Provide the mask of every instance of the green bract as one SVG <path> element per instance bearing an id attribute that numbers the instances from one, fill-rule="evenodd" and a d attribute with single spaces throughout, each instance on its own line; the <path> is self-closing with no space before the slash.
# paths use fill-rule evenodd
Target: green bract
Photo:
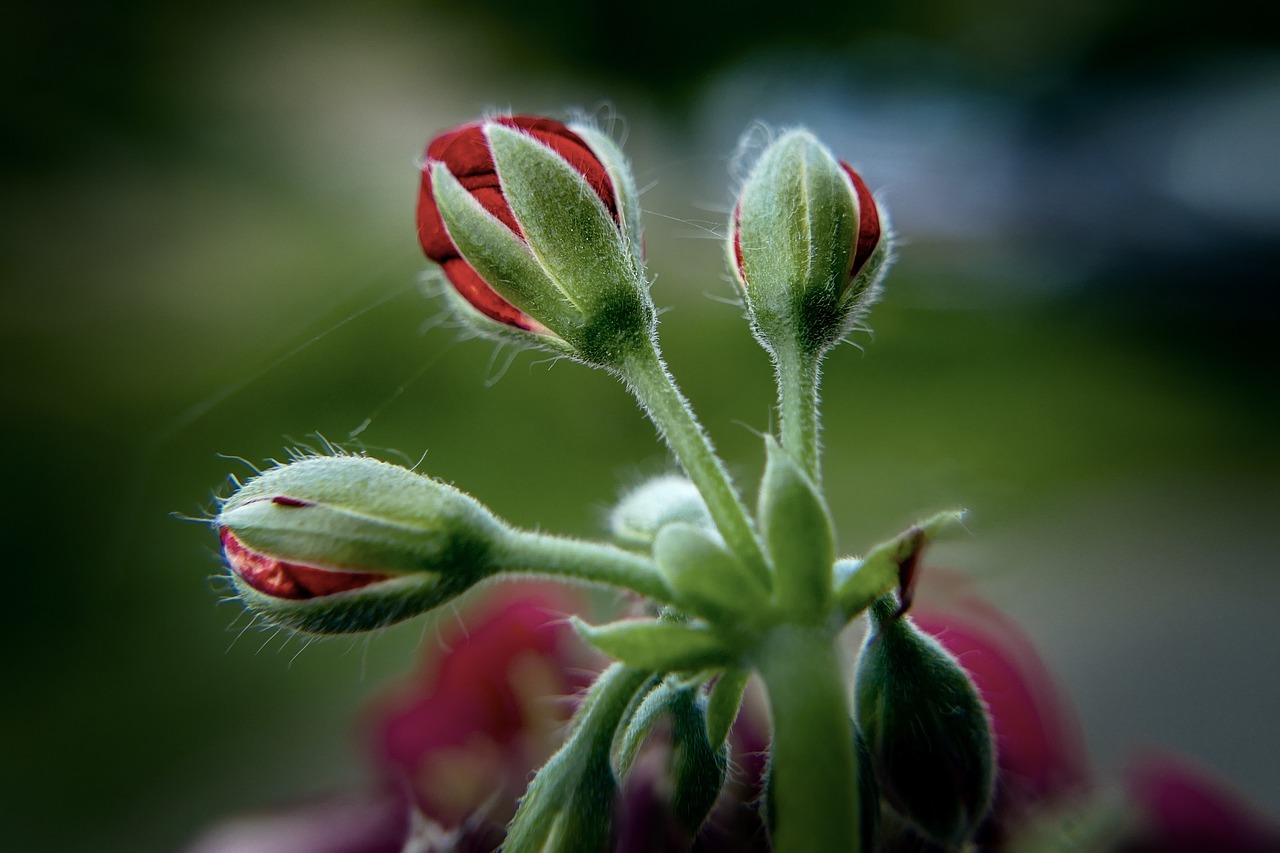
<path id="1" fill-rule="evenodd" d="M 682 607 L 691 613 L 729 623 L 737 621 L 758 619 L 768 613 L 769 592 L 723 547 L 718 538 L 701 528 L 683 523 L 674 523 L 663 527 L 653 546 L 655 560 Z"/>
<path id="2" fill-rule="evenodd" d="M 832 592 L 832 567 L 834 559 L 833 531 L 827 509 L 815 485 L 790 455 L 771 438 L 766 438 L 767 462 L 760 493 L 759 518 L 774 566 L 776 594 L 780 608 L 787 617 L 798 622 L 820 624 L 827 622 Z"/>

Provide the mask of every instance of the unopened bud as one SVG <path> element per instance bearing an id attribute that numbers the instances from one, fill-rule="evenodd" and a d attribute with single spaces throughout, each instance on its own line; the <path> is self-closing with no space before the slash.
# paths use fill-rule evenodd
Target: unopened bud
<path id="1" fill-rule="evenodd" d="M 874 298 L 889 255 L 889 234 L 884 215 L 860 175 L 847 164 L 836 160 L 827 148 L 806 130 L 792 130 L 779 137 L 763 152 L 745 182 L 731 218 L 729 247 L 731 267 L 744 296 L 757 338 L 775 355 L 780 347 L 795 347 L 817 356 L 849 333 Z"/>
<path id="2" fill-rule="evenodd" d="M 958 662 L 931 638 L 914 627 L 909 617 L 900 615 L 898 602 L 888 595 L 871 607 L 872 627 L 859 658 L 855 682 L 857 724 L 869 750 L 882 795 L 896 811 L 936 841 L 952 849 L 963 847 L 990 808 L 994 782 L 994 749 L 989 717 L 976 689 Z"/>
<path id="3" fill-rule="evenodd" d="M 621 546 L 644 551 L 651 549 L 658 534 L 664 526 L 675 523 L 687 523 L 712 532 L 715 528 L 703 499 L 695 485 L 685 477 L 675 474 L 666 474 L 650 479 L 626 494 L 609 515 L 609 530 L 614 540 Z"/>
<path id="4" fill-rule="evenodd" d="M 342 633 L 372 629 L 423 613 L 453 598 L 495 570 L 489 558 L 493 545 L 506 530 L 485 507 L 452 487 L 400 467 L 361 456 L 309 457 L 268 470 L 250 481 L 226 501 L 215 519 L 234 586 L 246 607 L 271 623 L 311 633 Z"/>
<path id="5" fill-rule="evenodd" d="M 426 150 L 418 209 L 418 235 L 426 255 L 441 265 L 462 314 L 479 332 L 541 346 L 598 366 L 616 367 L 627 347 L 648 340 L 656 320 L 642 266 L 636 194 L 627 164 L 615 144 L 593 128 L 568 126 L 555 120 L 531 116 L 499 116 L 452 130 L 433 139 Z"/>

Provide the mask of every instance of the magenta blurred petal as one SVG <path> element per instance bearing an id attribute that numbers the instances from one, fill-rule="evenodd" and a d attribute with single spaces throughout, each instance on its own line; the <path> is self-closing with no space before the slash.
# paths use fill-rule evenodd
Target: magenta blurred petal
<path id="1" fill-rule="evenodd" d="M 541 584 L 511 584 L 495 592 L 476 610 L 466 615 L 466 626 L 442 638 L 448 653 L 434 656 L 431 665 L 414 681 L 379 703 L 372 720 L 376 757 L 386 776 L 407 786 L 424 814 L 447 827 L 458 825 L 472 814 L 483 813 L 500 823 L 509 818 L 534 769 L 550 755 L 570 710 L 567 700 L 590 680 L 582 675 L 583 652 L 563 616 L 577 607 L 574 598 L 562 588 Z"/>
<path id="2" fill-rule="evenodd" d="M 997 786 L 995 801 L 984 837 L 998 837 L 1031 812 L 1080 795 L 1089 788 L 1091 776 L 1081 730 L 1073 708 L 1065 699 L 1027 635 L 1012 620 L 971 592 L 966 581 L 957 581 L 945 573 L 931 572 L 921 586 L 921 596 L 911 614 L 917 626 L 937 639 L 959 661 L 972 678 L 992 717 L 997 747 Z"/>
<path id="3" fill-rule="evenodd" d="M 1212 851 L 1216 853 L 1275 853 L 1280 850 L 1280 827 L 1265 818 L 1225 783 L 1215 779 L 1205 771 L 1180 758 L 1165 754 L 1143 755 L 1130 766 L 1125 778 L 1126 788 L 1141 821 L 1138 837 L 1124 847 L 1125 853 L 1190 853 L 1194 851 Z"/>

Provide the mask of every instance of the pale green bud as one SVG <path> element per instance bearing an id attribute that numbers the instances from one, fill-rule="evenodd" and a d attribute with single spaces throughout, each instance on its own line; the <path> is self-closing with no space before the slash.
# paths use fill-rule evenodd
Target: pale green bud
<path id="1" fill-rule="evenodd" d="M 668 474 L 652 478 L 626 494 L 610 513 L 608 527 L 613 538 L 620 546 L 648 551 L 663 527 L 673 523 L 687 523 L 712 532 L 715 528 L 704 501 L 696 486 L 685 477 L 675 474 Z"/>
<path id="2" fill-rule="evenodd" d="M 744 183 L 730 223 L 729 259 L 735 278 L 742 291 L 757 339 L 772 353 L 790 347 L 815 356 L 839 342 L 850 331 L 874 299 L 889 256 L 890 242 L 886 219 L 861 177 L 848 164 L 838 161 L 822 143 L 806 130 L 792 130 L 781 135 L 761 154 Z"/>
<path id="3" fill-rule="evenodd" d="M 225 501 L 214 522 L 219 529 L 233 584 L 246 607 L 270 623 L 313 633 L 343 633 L 380 627 L 424 612 L 450 600 L 496 570 L 490 555 L 505 529 L 485 507 L 453 487 L 395 465 L 360 456 L 308 457 L 262 472 Z"/>

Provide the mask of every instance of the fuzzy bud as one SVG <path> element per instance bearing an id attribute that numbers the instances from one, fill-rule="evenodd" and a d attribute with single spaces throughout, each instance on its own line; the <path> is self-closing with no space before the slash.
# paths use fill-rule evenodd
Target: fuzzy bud
<path id="1" fill-rule="evenodd" d="M 642 551 L 650 551 L 659 532 L 669 524 L 684 523 L 696 526 L 708 531 L 714 531 L 715 527 L 701 494 L 691 480 L 676 474 L 665 474 L 648 480 L 627 493 L 610 512 L 608 523 L 609 530 L 615 542 L 624 547 Z"/>
<path id="2" fill-rule="evenodd" d="M 493 545 L 506 530 L 486 508 L 454 488 L 400 467 L 361 456 L 308 457 L 263 472 L 226 500 L 213 523 L 218 527 L 232 582 L 245 606 L 268 622 L 306 632 L 326 634 L 368 630 L 418 615 L 454 598 L 496 569 L 489 558 Z"/>
<path id="3" fill-rule="evenodd" d="M 442 266 L 461 316 L 484 334 L 540 346 L 597 366 L 616 367 L 625 349 L 651 337 L 656 318 L 643 273 L 636 194 L 626 161 L 612 141 L 594 129 L 531 116 L 499 116 L 452 130 L 433 139 L 425 152 L 417 215 L 419 240 L 427 256 Z"/>
<path id="4" fill-rule="evenodd" d="M 857 724 L 870 753 L 881 793 L 893 808 L 931 838 L 950 849 L 961 849 L 981 823 L 991 804 L 994 782 L 994 750 L 990 719 L 975 687 L 958 662 L 930 637 L 915 628 L 909 617 L 901 616 L 894 596 L 885 596 L 871 608 L 871 630 L 861 652 L 855 682 Z"/>
<path id="5" fill-rule="evenodd" d="M 744 183 L 730 222 L 729 263 L 745 299 L 757 339 L 774 355 L 780 347 L 797 347 L 816 356 L 838 343 L 849 332 L 874 299 L 887 264 L 890 242 L 886 219 L 860 175 L 847 164 L 836 160 L 827 148 L 806 130 L 792 130 L 779 137 L 763 152 Z"/>

